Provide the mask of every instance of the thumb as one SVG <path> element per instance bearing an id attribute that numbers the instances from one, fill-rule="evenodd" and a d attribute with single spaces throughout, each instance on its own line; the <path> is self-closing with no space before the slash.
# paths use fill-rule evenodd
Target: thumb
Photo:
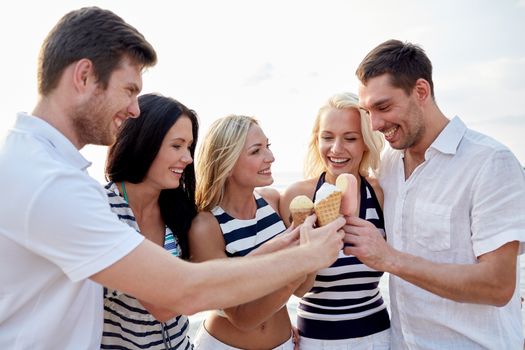
<path id="1" fill-rule="evenodd" d="M 300 230 L 300 244 L 304 244 L 309 242 L 310 238 L 310 232 L 313 228 L 317 218 L 315 214 L 312 214 L 307 217 L 303 223 L 299 226 Z"/>

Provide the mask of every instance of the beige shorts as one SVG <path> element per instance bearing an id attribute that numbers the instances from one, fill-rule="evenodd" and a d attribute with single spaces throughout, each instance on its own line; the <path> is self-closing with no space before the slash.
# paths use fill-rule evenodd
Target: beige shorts
<path id="1" fill-rule="evenodd" d="M 194 345 L 194 350 L 244 350 L 239 348 L 233 347 L 223 343 L 208 333 L 203 324 L 202 323 L 193 341 Z M 272 349 L 273 350 L 293 350 L 294 348 L 293 338 L 291 336 L 286 342 Z"/>

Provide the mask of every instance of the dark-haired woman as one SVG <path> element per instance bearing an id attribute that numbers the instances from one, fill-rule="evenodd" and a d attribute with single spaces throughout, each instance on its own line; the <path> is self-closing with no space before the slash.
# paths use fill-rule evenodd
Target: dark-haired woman
<path id="1" fill-rule="evenodd" d="M 111 208 L 121 220 L 133 227 L 151 241 L 163 247 L 174 255 L 186 258 L 188 254 L 187 243 L 187 233 L 196 214 L 195 197 L 195 173 L 193 165 L 193 157 L 198 134 L 198 121 L 195 113 L 174 99 L 154 94 L 147 94 L 139 97 L 140 117 L 135 119 L 128 119 L 122 126 L 115 144 L 109 148 L 106 170 L 106 177 L 110 181 L 106 186 Z M 187 334 L 189 327 L 188 318 L 138 300 L 119 291 L 106 289 L 104 304 L 105 311 L 103 336 L 101 349 L 193 349 Z"/>

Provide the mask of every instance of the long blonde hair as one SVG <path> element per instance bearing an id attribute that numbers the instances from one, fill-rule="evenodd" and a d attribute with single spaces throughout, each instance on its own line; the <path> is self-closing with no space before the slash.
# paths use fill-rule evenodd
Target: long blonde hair
<path id="1" fill-rule="evenodd" d="M 229 115 L 215 121 L 210 127 L 204 139 L 201 143 L 197 157 L 196 172 L 197 183 L 196 190 L 196 203 L 199 211 L 208 211 L 219 205 L 223 198 L 226 181 L 239 157 L 245 144 L 249 128 L 253 125 L 260 125 L 255 118 L 241 115 Z"/>
<path id="2" fill-rule="evenodd" d="M 317 177 L 326 170 L 325 166 L 319 153 L 318 144 L 318 140 L 320 125 L 320 120 L 331 108 L 340 109 L 345 109 L 352 108 L 357 110 L 360 115 L 361 131 L 366 148 L 367 148 L 360 163 L 359 172 L 364 177 L 376 175 L 380 164 L 380 154 L 384 146 L 384 141 L 382 135 L 376 131 L 372 131 L 369 119 L 365 112 L 359 108 L 358 98 L 355 94 L 348 92 L 343 92 L 331 96 L 323 106 L 319 110 L 316 117 L 312 131 L 304 166 L 304 174 L 305 178 L 310 178 Z"/>

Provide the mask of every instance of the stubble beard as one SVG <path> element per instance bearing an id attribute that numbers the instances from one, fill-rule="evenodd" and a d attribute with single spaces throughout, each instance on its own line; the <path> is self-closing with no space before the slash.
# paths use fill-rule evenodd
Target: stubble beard
<path id="1" fill-rule="evenodd" d="M 392 148 L 399 150 L 403 150 L 411 148 L 415 146 L 422 138 L 424 134 L 426 129 L 423 120 L 423 114 L 412 101 L 410 104 L 410 108 L 407 113 L 409 115 L 408 120 L 409 120 L 408 129 L 405 137 L 400 144 L 396 145 L 391 145 Z"/>
<path id="2" fill-rule="evenodd" d="M 109 111 L 102 95 L 98 95 L 93 97 L 84 104 L 75 108 L 72 113 L 72 122 L 78 139 L 80 144 L 85 145 L 90 144 L 107 146 L 112 145 L 115 141 L 115 136 L 112 130 L 112 118 L 108 116 Z"/>

